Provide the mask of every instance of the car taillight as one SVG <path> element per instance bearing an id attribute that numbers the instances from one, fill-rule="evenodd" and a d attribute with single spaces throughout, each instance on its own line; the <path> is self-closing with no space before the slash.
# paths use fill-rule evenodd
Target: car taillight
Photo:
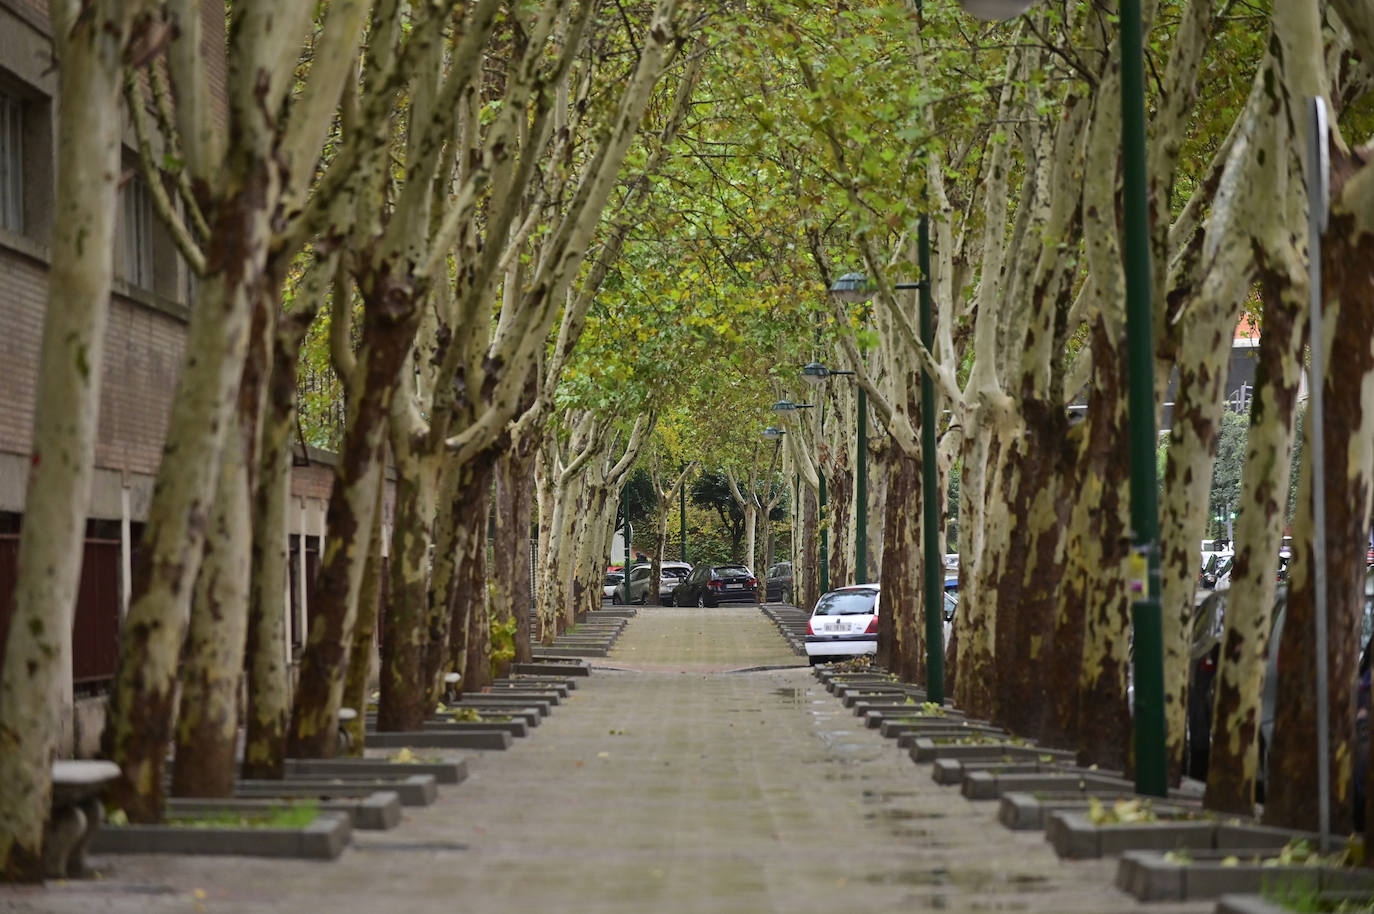
<path id="1" fill-rule="evenodd" d="M 708 582 L 708 587 L 713 590 L 720 590 L 723 586 L 723 582 L 716 580 L 712 580 Z"/>
<path id="2" fill-rule="evenodd" d="M 807 624 L 807 635 L 814 635 L 815 633 L 813 628 L 811 619 L 808 619 Z"/>
<path id="3" fill-rule="evenodd" d="M 746 582 L 746 586 L 751 589 L 756 588 L 758 583 L 756 578 L 751 578 Z"/>
<path id="4" fill-rule="evenodd" d="M 875 614 L 872 618 L 865 631 L 865 634 L 876 634 L 878 631 L 878 616 Z"/>
<path id="5" fill-rule="evenodd" d="M 1217 666 L 1213 657 L 1209 654 L 1202 659 L 1200 666 L 1203 672 L 1213 672 Z"/>

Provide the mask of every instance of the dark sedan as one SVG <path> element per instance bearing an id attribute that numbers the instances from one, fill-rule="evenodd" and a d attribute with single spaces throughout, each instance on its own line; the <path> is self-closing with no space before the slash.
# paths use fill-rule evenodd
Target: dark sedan
<path id="1" fill-rule="evenodd" d="M 757 579 L 746 566 L 734 564 L 710 566 L 703 564 L 694 567 L 687 578 L 673 588 L 673 602 L 675 606 L 713 607 L 726 602 L 756 602 Z"/>
<path id="2" fill-rule="evenodd" d="M 792 603 L 793 571 L 791 562 L 781 562 L 772 566 L 768 571 L 765 582 L 765 598 L 767 602 Z"/>

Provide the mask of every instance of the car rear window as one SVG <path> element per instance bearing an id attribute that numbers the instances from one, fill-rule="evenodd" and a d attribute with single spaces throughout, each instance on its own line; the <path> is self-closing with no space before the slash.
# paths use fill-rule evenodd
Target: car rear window
<path id="1" fill-rule="evenodd" d="M 714 570 L 716 574 L 724 576 L 748 576 L 750 573 L 746 567 L 738 565 L 729 565 L 727 566 L 717 566 Z"/>
<path id="2" fill-rule="evenodd" d="M 674 578 L 681 579 L 686 577 L 688 573 L 687 569 L 673 568 L 663 568 L 661 571 L 661 578 Z"/>
<path id="3" fill-rule="evenodd" d="M 812 614 L 817 616 L 832 615 L 871 614 L 874 610 L 876 591 L 838 591 L 824 594 L 816 606 Z"/>

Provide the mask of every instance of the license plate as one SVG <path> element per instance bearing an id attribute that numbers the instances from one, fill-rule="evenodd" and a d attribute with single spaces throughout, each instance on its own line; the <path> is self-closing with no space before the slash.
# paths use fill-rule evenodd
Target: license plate
<path id="1" fill-rule="evenodd" d="M 743 584 L 734 583 L 726 584 L 726 590 L 739 590 L 743 588 Z"/>
<path id="2" fill-rule="evenodd" d="M 827 631 L 834 632 L 843 632 L 848 630 L 848 625 L 845 623 L 834 622 L 836 623 L 830 623 L 826 628 Z"/>

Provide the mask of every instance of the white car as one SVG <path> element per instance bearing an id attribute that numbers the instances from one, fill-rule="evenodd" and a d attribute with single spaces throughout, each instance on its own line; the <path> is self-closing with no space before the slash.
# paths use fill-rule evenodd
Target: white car
<path id="1" fill-rule="evenodd" d="M 617 586 L 622 583 L 624 576 L 622 572 L 618 571 L 607 571 L 603 579 L 603 600 L 612 599 Z"/>
<path id="2" fill-rule="evenodd" d="M 876 584 L 863 584 L 840 588 L 827 592 L 820 597 L 808 622 L 805 644 L 809 662 L 813 665 L 829 660 L 841 660 L 860 655 L 877 653 L 878 614 L 880 609 L 880 586 Z"/>

